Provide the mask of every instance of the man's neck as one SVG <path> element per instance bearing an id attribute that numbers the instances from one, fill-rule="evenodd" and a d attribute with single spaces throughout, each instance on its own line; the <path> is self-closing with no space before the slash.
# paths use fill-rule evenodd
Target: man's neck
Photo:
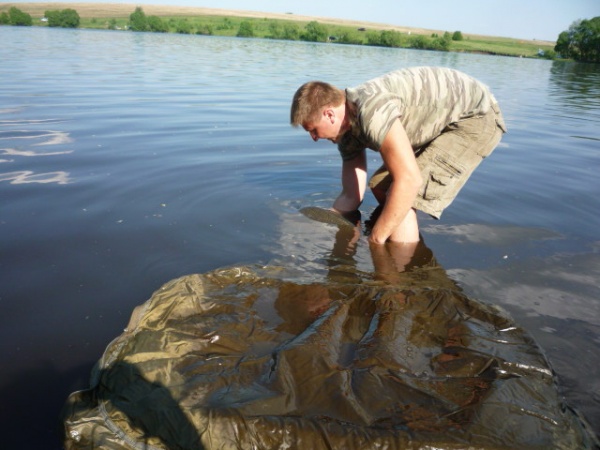
<path id="1" fill-rule="evenodd" d="M 351 130 L 355 118 L 355 114 L 354 105 L 347 101 L 343 105 L 343 120 L 341 130 L 344 134 L 345 133 Z"/>

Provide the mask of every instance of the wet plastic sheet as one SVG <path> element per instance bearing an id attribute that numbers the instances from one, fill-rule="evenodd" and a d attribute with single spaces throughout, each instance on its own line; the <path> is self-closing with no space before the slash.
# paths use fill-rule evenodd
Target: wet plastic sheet
<path id="1" fill-rule="evenodd" d="M 472 300 L 453 288 L 431 289 L 417 282 L 397 288 L 377 281 L 350 284 L 331 281 L 303 283 L 284 279 L 281 269 L 237 267 L 178 279 L 163 286 L 147 302 L 135 309 L 126 331 L 111 343 L 92 373 L 91 389 L 71 394 L 64 409 L 65 443 L 66 449 L 382 449 L 465 449 L 595 449 L 592 437 L 576 414 L 563 404 L 546 360 L 529 336 L 500 311 Z"/>

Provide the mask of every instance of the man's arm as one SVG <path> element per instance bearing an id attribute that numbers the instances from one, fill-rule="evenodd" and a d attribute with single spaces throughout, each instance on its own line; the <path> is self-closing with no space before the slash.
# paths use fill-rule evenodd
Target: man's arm
<path id="1" fill-rule="evenodd" d="M 364 194 L 366 187 L 367 174 L 366 169 L 366 152 L 364 149 L 361 153 L 351 160 L 343 161 L 341 178 L 342 184 L 342 191 L 333 204 L 333 209 L 341 213 L 351 212 L 357 210 L 363 200 Z"/>
<path id="2" fill-rule="evenodd" d="M 411 208 L 422 183 L 422 179 L 410 141 L 400 121 L 397 119 L 390 129 L 385 138 L 380 151 L 383 160 L 393 180 L 388 192 L 383 210 L 372 230 L 370 241 L 376 244 L 383 244 L 388 239 L 400 242 L 418 242 L 418 227 L 415 213 Z"/>

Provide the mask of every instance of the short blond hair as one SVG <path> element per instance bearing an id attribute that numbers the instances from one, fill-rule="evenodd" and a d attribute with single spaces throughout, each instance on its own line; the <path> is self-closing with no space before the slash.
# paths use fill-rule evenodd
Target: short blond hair
<path id="1" fill-rule="evenodd" d="M 346 97 L 345 91 L 325 82 L 317 81 L 312 81 L 304 84 L 299 88 L 294 95 L 291 107 L 290 116 L 290 123 L 295 127 L 318 120 L 318 118 L 323 108 L 330 106 L 338 106 L 345 102 Z"/>

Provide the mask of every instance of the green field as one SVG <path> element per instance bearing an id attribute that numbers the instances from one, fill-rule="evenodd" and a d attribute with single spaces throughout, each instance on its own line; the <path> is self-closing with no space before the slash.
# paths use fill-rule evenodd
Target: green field
<path id="1" fill-rule="evenodd" d="M 546 41 L 537 41 L 464 34 L 462 40 L 446 40 L 444 47 L 440 48 L 441 37 L 447 32 L 451 35 L 457 30 L 448 30 L 433 32 L 425 30 L 403 28 L 386 25 L 371 24 L 366 28 L 350 22 L 331 20 L 318 23 L 320 28 L 325 30 L 326 36 L 324 40 L 332 44 L 379 45 L 391 47 L 419 48 L 432 50 L 439 49 L 456 52 L 464 52 L 537 58 L 540 50 L 550 57 L 554 55 L 554 44 Z M 194 14 L 177 12 L 177 15 L 157 14 L 169 32 L 176 33 L 213 35 L 218 36 L 236 36 L 243 22 L 247 28 L 250 23 L 252 37 L 259 38 L 312 40 L 303 37 L 308 25 L 316 21 L 299 20 L 293 15 L 276 17 L 239 17 L 231 15 Z M 83 9 L 91 4 L 74 4 L 70 5 L 64 4 L 46 4 L 45 9 L 59 6 L 76 9 L 81 17 L 80 28 L 101 29 L 128 30 L 131 14 L 136 8 L 132 5 L 121 5 L 119 10 L 110 10 L 117 5 L 108 5 L 104 11 L 101 4 L 96 4 L 97 10 L 91 11 Z M 47 26 L 40 19 L 44 16 L 44 4 L 14 4 L 32 15 L 34 26 Z M 11 4 L 0 4 L 0 12 L 7 11 Z M 291 37 L 282 30 L 292 30 Z M 152 16 L 142 7 L 147 17 Z M 380 39 L 381 34 L 385 34 L 385 39 Z"/>
<path id="2" fill-rule="evenodd" d="M 295 24 L 302 33 L 308 22 L 264 18 L 258 19 L 230 16 L 191 16 L 187 17 L 175 16 L 165 16 L 160 18 L 168 25 L 169 32 L 177 32 L 177 27 L 182 21 L 187 23 L 191 34 L 208 34 L 218 36 L 236 36 L 242 22 L 250 22 L 255 38 L 272 38 L 273 29 L 282 28 L 290 24 Z M 465 35 L 462 41 L 451 41 L 449 51 L 481 53 L 523 57 L 538 57 L 539 50 L 546 52 L 553 50 L 554 45 L 544 41 L 526 41 L 515 39 L 498 37 Z M 322 24 L 326 27 L 329 36 L 336 39 L 330 42 L 335 43 L 340 36 L 347 36 L 352 44 L 368 45 L 368 33 L 380 32 L 379 30 L 361 31 L 354 27 L 339 25 Z M 82 18 L 80 28 L 89 28 L 104 29 L 108 27 L 111 20 L 107 18 Z M 114 18 L 113 23 L 117 29 L 126 30 L 129 22 L 129 17 Z M 404 33 L 401 47 L 410 47 L 410 38 L 417 35 Z"/>

